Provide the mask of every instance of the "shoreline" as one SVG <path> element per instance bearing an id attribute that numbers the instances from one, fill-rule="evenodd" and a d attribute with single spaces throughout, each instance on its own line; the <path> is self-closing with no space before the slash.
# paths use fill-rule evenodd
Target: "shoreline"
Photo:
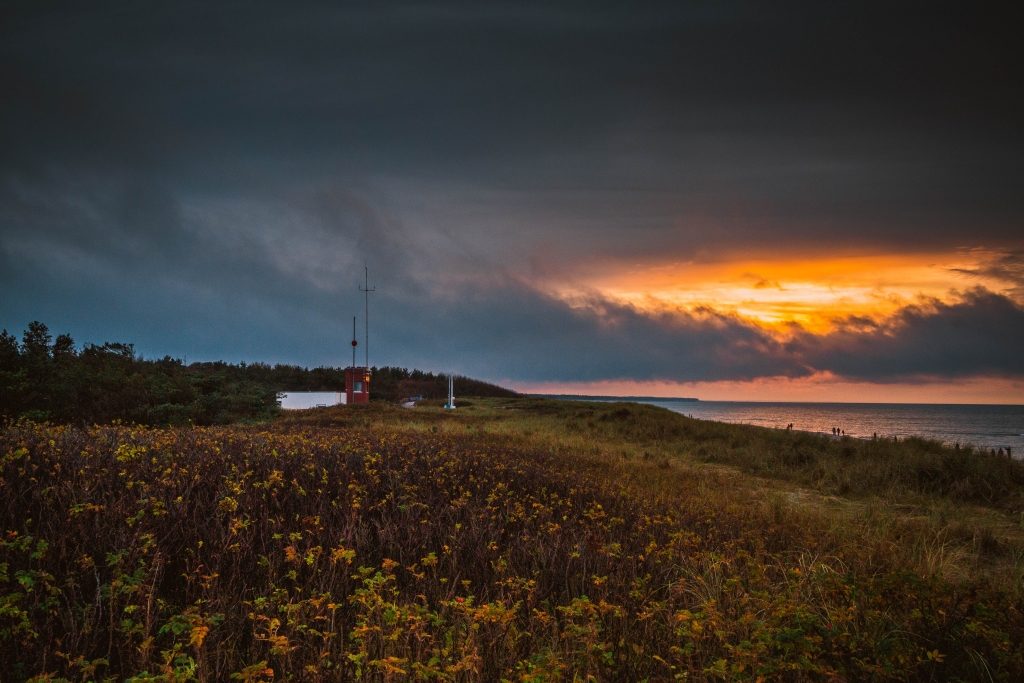
<path id="1" fill-rule="evenodd" d="M 787 425 L 792 424 L 795 431 L 839 439 L 844 435 L 831 434 L 830 427 L 835 426 L 846 431 L 845 436 L 859 440 L 903 440 L 913 438 L 934 441 L 951 448 L 969 448 L 978 452 L 1010 452 L 1012 457 L 1019 459 L 1024 455 L 1024 406 L 1000 405 L 836 403 L 756 402 L 714 402 L 704 401 L 682 404 L 671 399 L 617 397 L 590 401 L 605 404 L 619 402 L 628 404 L 656 406 L 695 419 L 785 431 Z"/>

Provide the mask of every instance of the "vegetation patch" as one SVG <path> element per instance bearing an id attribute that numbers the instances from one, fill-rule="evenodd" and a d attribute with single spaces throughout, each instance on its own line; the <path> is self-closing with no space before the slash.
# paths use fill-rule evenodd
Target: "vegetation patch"
<path id="1" fill-rule="evenodd" d="M 933 539 L 930 519 L 912 522 L 866 501 L 857 518 L 813 504 L 814 490 L 799 504 L 736 467 L 702 463 L 700 425 L 679 416 L 650 419 L 646 408 L 481 399 L 458 411 L 380 406 L 312 411 L 260 426 L 157 429 L 114 425 L 87 429 L 22 422 L 8 424 L 0 437 L 0 651 L 5 679 L 315 680 L 541 680 L 974 679 L 1019 680 L 1024 674 L 1022 597 L 1009 581 L 986 573 L 952 576 L 943 571 L 942 550 L 964 549 L 954 536 Z M 730 427 L 719 436 L 752 454 L 763 437 L 760 431 Z M 911 556 L 918 551 L 937 562 L 933 572 Z M 1007 540 L 995 535 L 985 542 L 1012 554 Z M 672 455 L 658 439 L 688 448 Z"/>

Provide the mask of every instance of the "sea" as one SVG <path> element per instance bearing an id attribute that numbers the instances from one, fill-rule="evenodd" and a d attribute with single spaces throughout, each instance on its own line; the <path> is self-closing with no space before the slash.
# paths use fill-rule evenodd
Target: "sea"
<path id="1" fill-rule="evenodd" d="M 889 404 L 873 403 L 738 402 L 625 397 L 587 397 L 588 400 L 623 400 L 659 406 L 694 418 L 783 429 L 791 423 L 796 430 L 831 434 L 833 428 L 844 430 L 846 435 L 859 438 L 919 436 L 952 445 L 957 443 L 988 449 L 1010 448 L 1014 458 L 1024 458 L 1024 405 Z"/>

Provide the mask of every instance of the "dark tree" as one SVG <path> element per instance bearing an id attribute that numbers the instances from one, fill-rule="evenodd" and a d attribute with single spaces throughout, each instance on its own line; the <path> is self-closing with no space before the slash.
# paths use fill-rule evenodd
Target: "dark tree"
<path id="1" fill-rule="evenodd" d="M 50 353 L 50 343 L 52 338 L 46 325 L 38 321 L 32 321 L 23 334 L 22 348 L 22 352 L 28 360 L 40 360 L 44 358 L 48 358 Z"/>

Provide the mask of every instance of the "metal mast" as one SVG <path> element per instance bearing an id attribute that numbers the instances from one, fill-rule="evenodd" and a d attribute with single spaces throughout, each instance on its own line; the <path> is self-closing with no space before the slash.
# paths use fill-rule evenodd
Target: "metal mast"
<path id="1" fill-rule="evenodd" d="M 356 316 L 353 316 L 353 335 L 351 343 L 352 349 L 352 363 L 351 367 L 355 369 L 356 355 L 356 348 L 358 344 L 356 336 Z"/>
<path id="2" fill-rule="evenodd" d="M 455 409 L 454 390 L 454 375 L 449 373 L 448 378 L 448 400 L 444 407 L 450 410 Z"/>
<path id="3" fill-rule="evenodd" d="M 369 323 L 368 310 L 369 293 L 376 291 L 375 287 L 371 288 L 368 283 L 368 267 L 364 265 L 364 286 L 360 286 L 359 290 L 365 293 L 365 345 L 364 349 L 365 355 L 365 366 L 369 371 L 368 350 Z"/>

